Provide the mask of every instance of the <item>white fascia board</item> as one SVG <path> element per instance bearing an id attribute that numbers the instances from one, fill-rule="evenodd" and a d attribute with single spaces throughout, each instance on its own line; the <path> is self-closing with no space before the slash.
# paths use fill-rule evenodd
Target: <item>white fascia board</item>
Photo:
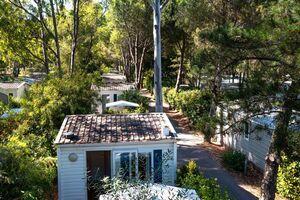
<path id="1" fill-rule="evenodd" d="M 165 120 L 167 124 L 171 130 L 172 134 L 173 132 L 176 138 L 177 137 L 177 133 L 176 133 L 175 129 L 169 119 L 166 113 L 163 113 L 164 115 Z"/>
<path id="2" fill-rule="evenodd" d="M 110 147 L 121 146 L 128 147 L 126 146 L 147 145 L 165 144 L 176 144 L 176 140 L 174 139 L 165 139 L 167 140 L 152 141 L 146 140 L 148 141 L 126 142 L 106 143 L 97 143 L 79 144 L 57 144 L 58 148 L 72 148 L 89 147 Z"/>
<path id="3" fill-rule="evenodd" d="M 57 136 L 55 140 L 54 144 L 59 144 L 60 139 L 62 135 L 62 133 L 67 121 L 67 116 L 66 116 L 62 124 Z"/>

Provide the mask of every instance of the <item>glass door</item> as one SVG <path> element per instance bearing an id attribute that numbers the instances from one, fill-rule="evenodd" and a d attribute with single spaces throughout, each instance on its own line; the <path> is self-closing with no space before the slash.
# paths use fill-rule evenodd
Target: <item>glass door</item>
<path id="1" fill-rule="evenodd" d="M 133 179 L 136 178 L 137 170 L 137 155 L 136 151 L 129 151 L 127 152 L 114 152 L 114 176 L 127 180 Z"/>

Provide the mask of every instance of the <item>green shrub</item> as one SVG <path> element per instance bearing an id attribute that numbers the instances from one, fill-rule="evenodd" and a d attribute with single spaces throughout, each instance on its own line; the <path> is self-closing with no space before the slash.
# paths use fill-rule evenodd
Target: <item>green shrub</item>
<path id="1" fill-rule="evenodd" d="M 25 128 L 23 129 L 24 134 L 31 133 L 47 137 L 47 147 L 55 153 L 52 147 L 54 139 L 66 115 L 75 114 L 87 114 L 91 113 L 91 108 L 97 95 L 96 92 L 91 89 L 91 85 L 94 83 L 95 79 L 94 75 L 81 73 L 79 74 L 74 74 L 73 78 L 67 77 L 62 79 L 49 77 L 49 79 L 42 83 L 33 84 L 28 91 L 27 99 L 21 101 L 21 106 L 24 110 L 24 124 Z"/>
<path id="2" fill-rule="evenodd" d="M 209 112 L 212 100 L 212 96 L 210 92 L 206 90 L 179 90 L 177 93 L 174 88 L 170 89 L 165 89 L 165 98 L 169 104 L 171 109 L 180 110 L 184 115 L 188 117 L 191 122 L 192 126 L 197 130 L 201 131 L 205 134 L 206 138 L 212 138 L 212 130 L 215 126 L 217 122 L 217 119 L 212 117 L 208 117 Z"/>
<path id="3" fill-rule="evenodd" d="M 210 140 L 214 135 L 214 131 L 213 131 L 216 126 L 217 120 L 218 120 L 217 117 L 211 117 L 210 118 L 209 113 L 204 113 L 203 115 L 194 122 L 194 126 L 196 130 L 200 130 L 204 135 L 206 141 L 210 141 Z"/>
<path id="4" fill-rule="evenodd" d="M 143 84 L 144 88 L 146 88 L 151 94 L 153 91 L 153 82 L 154 74 L 153 69 L 149 69 L 151 70 L 146 71 L 144 75 L 145 78 L 143 80 Z"/>
<path id="5" fill-rule="evenodd" d="M 220 187 L 215 179 L 210 178 L 210 179 L 205 178 L 202 173 L 198 170 L 195 161 L 191 161 L 185 166 L 183 166 L 177 170 L 177 186 L 186 188 L 190 189 L 194 189 L 202 200 L 229 200 L 230 198 L 225 190 L 224 194 L 223 192 L 222 192 Z"/>
<path id="6" fill-rule="evenodd" d="M 165 93 L 166 101 L 169 103 L 170 109 L 175 109 L 177 108 L 176 103 L 176 98 L 175 100 L 176 96 L 176 92 L 174 88 L 170 89 L 168 88 Z"/>
<path id="7" fill-rule="evenodd" d="M 293 132 L 291 131 L 284 150 L 284 155 L 282 158 L 282 162 L 280 165 L 278 173 L 277 184 L 277 189 L 280 194 L 285 197 L 292 200 L 299 200 L 300 188 L 300 136 L 299 132 Z"/>
<path id="8" fill-rule="evenodd" d="M 204 114 L 208 112 L 210 108 L 211 100 L 211 93 L 205 90 L 201 91 L 202 90 L 193 90 L 179 91 L 176 93 L 175 89 L 171 88 L 173 89 L 168 89 L 166 92 L 166 99 L 172 109 L 176 109 L 181 111 L 188 117 L 192 120 L 196 120 Z"/>
<path id="9" fill-rule="evenodd" d="M 300 188 L 300 161 L 288 162 L 285 158 L 279 169 L 277 181 L 277 189 L 280 194 L 285 197 L 292 200 L 299 200 Z"/>
<path id="10" fill-rule="evenodd" d="M 21 106 L 24 110 L 21 114 L 10 116 L 4 119 L 0 118 L 0 199 L 53 199 L 53 191 L 50 190 L 53 186 L 56 176 L 56 159 L 52 156 L 57 155 L 53 146 L 53 141 L 66 114 L 82 114 L 91 113 L 91 106 L 97 94 L 91 90 L 91 85 L 98 82 L 96 78 L 100 76 L 79 73 L 81 74 L 74 74 L 73 78 L 67 77 L 61 79 L 48 77 L 45 82 L 34 84 L 29 89 L 27 98 L 21 100 Z M 8 109 L 8 105 L 4 107 L 0 105 L 0 112 L 2 113 Z"/>
<path id="11" fill-rule="evenodd" d="M 50 197 L 50 189 L 56 176 L 56 163 L 54 158 L 49 155 L 47 149 L 41 146 L 41 138 L 33 135 L 27 135 L 26 137 L 12 136 L 9 140 L 6 145 L 0 145 L 0 199 L 48 199 L 54 197 Z"/>
<path id="12" fill-rule="evenodd" d="M 224 152 L 222 156 L 222 159 L 226 167 L 227 167 L 234 170 L 239 171 L 243 171 L 244 169 L 246 156 L 242 153 L 239 151 L 233 150 L 229 150 L 225 152 Z"/>

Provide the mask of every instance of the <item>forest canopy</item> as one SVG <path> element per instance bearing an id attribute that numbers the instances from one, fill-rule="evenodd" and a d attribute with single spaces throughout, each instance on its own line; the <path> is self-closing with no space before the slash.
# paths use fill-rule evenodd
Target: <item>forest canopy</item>
<path id="1" fill-rule="evenodd" d="M 0 0 L 0 81 L 20 80 L 35 73 L 43 74 L 43 81 L 32 85 L 25 99 L 6 105 L 0 104 L 0 116 L 11 108 L 20 107 L 24 110 L 18 115 L 0 119 L 0 199 L 20 198 L 25 199 L 37 199 L 52 198 L 49 191 L 55 181 L 56 176 L 55 149 L 52 142 L 66 114 L 86 114 L 92 112 L 91 108 L 97 95 L 90 87 L 94 84 L 102 84 L 101 74 L 113 69 L 122 72 L 128 82 L 136 83 L 137 89 L 146 88 L 152 92 L 154 83 L 153 78 L 155 72 L 153 58 L 154 51 L 153 28 L 153 2 L 149 0 L 23 0 Z M 251 1 L 237 0 L 170 0 L 165 2 L 161 17 L 162 71 L 162 85 L 165 89 L 165 98 L 174 108 L 179 110 L 192 119 L 192 126 L 206 134 L 208 141 L 215 135 L 217 123 L 225 126 L 216 109 L 238 105 L 239 109 L 251 116 L 277 112 L 276 125 L 266 161 L 265 175 L 262 184 L 262 199 L 275 199 L 277 173 L 284 174 L 282 170 L 300 162 L 299 156 L 290 157 L 287 162 L 286 153 L 292 150 L 287 147 L 292 137 L 288 128 L 292 122 L 299 126 L 300 62 L 300 2 L 296 0 Z M 234 83 L 238 78 L 237 90 L 226 90 L 221 82 L 225 79 Z M 292 146 L 297 146 L 300 142 L 297 136 Z M 285 184 L 280 177 L 280 184 Z M 295 185 L 300 186 L 299 180 Z M 292 193 L 284 195 L 290 197 Z"/>

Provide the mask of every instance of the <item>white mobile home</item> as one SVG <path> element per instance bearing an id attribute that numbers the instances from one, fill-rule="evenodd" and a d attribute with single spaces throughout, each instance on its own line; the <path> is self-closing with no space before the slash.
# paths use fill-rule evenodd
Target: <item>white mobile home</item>
<path id="1" fill-rule="evenodd" d="M 272 114 L 264 115 L 260 115 L 252 118 L 240 124 L 240 128 L 233 130 L 230 134 L 226 134 L 224 140 L 224 144 L 227 146 L 240 151 L 245 154 L 247 159 L 253 163 L 263 171 L 265 164 L 265 158 L 268 152 L 271 140 L 272 135 L 276 127 L 276 113 Z M 294 126 L 290 129 L 300 130 L 299 127 Z"/>
<path id="2" fill-rule="evenodd" d="M 25 96 L 25 92 L 27 88 L 28 90 L 29 85 L 25 82 L 3 82 L 1 83 L 0 84 L 0 94 L 1 92 L 0 98 L 2 95 L 2 98 L 0 100 L 4 101 L 4 103 L 6 103 L 5 101 L 9 98 L 7 97 L 21 98 Z"/>
<path id="3" fill-rule="evenodd" d="M 176 133 L 166 114 L 160 113 L 149 113 L 145 114 L 102 115 L 75 115 L 66 117 L 56 138 L 55 143 L 57 145 L 58 167 L 58 187 L 60 200 L 74 200 L 95 199 L 95 191 L 89 189 L 90 177 L 121 176 L 126 179 L 132 179 L 136 178 L 152 182 L 173 185 L 175 180 L 177 160 Z"/>
<path id="4" fill-rule="evenodd" d="M 101 100 L 96 102 L 97 105 L 95 111 L 96 109 L 96 113 L 103 114 L 106 108 L 106 103 L 109 103 L 118 101 L 120 95 L 123 94 L 124 91 L 132 90 L 135 88 L 134 84 L 128 83 L 107 83 L 100 87 L 93 87 L 94 90 L 98 91 L 99 97 Z"/>
<path id="5" fill-rule="evenodd" d="M 117 72 L 111 72 L 107 73 L 103 73 L 101 76 L 103 79 L 105 83 L 125 83 L 126 81 L 126 77 L 123 75 Z"/>

